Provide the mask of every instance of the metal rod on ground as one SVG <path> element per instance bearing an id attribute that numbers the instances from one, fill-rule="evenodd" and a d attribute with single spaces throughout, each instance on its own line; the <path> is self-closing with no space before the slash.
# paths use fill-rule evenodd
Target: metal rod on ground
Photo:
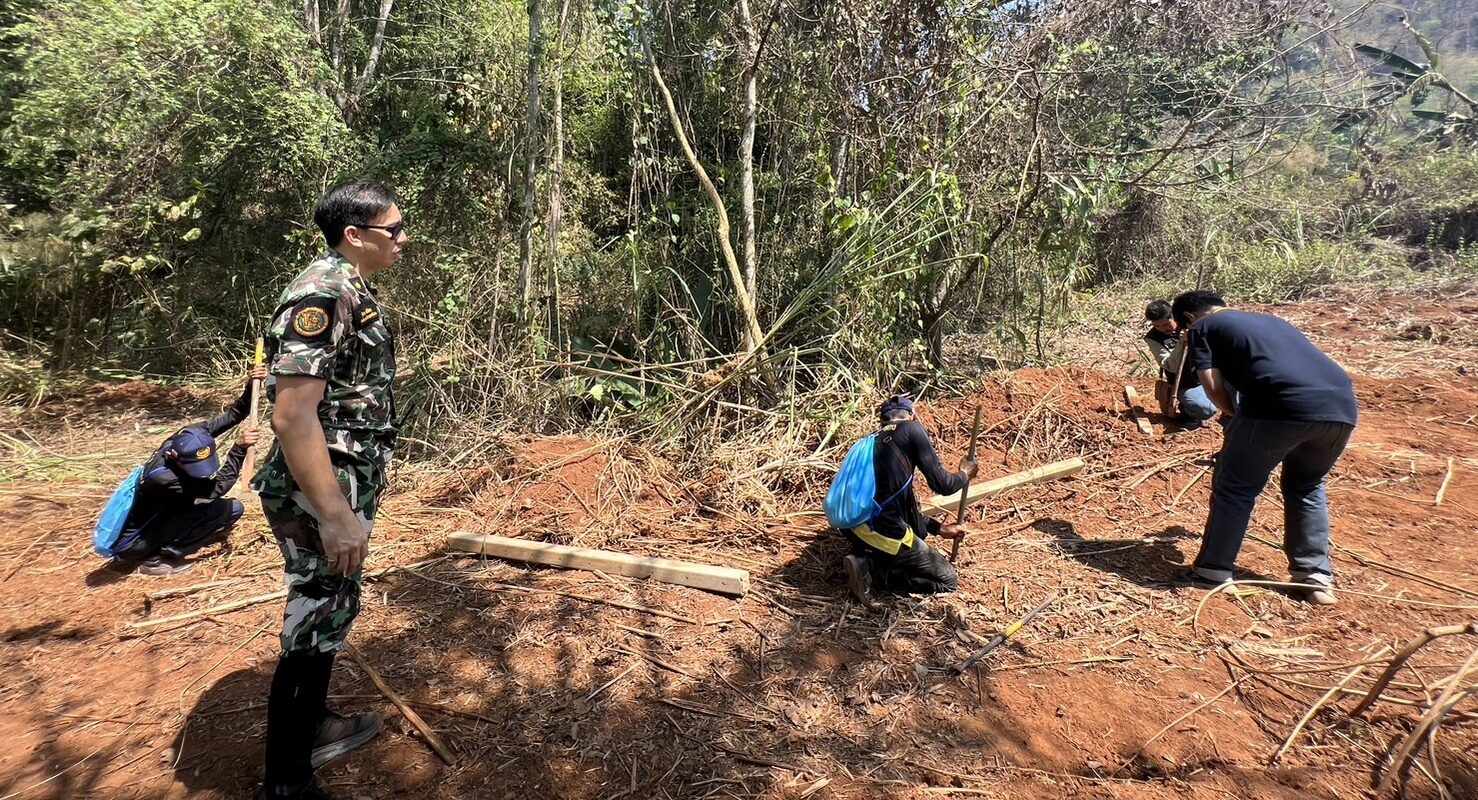
<path id="1" fill-rule="evenodd" d="M 956 675 L 962 674 L 996 649 L 1044 611 L 1058 599 L 1058 595 L 1054 595 L 1046 601 L 996 635 L 983 647 L 975 652 L 960 665 L 952 668 L 951 672 Z"/>
<path id="2" fill-rule="evenodd" d="M 967 458 L 972 461 L 976 458 L 979 432 L 980 428 L 982 407 L 978 404 L 975 410 L 969 449 Z M 961 496 L 956 516 L 956 522 L 963 526 L 968 505 L 969 493 L 969 479 L 967 475 L 965 487 L 961 492 Z M 953 539 L 949 560 L 952 564 L 958 556 L 963 534 L 961 530 L 961 535 Z"/>

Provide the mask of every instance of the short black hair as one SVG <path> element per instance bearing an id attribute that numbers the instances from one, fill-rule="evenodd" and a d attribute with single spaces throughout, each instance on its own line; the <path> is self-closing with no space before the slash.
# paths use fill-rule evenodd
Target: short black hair
<path id="1" fill-rule="evenodd" d="M 1203 313 L 1213 308 L 1223 307 L 1227 304 L 1221 295 L 1211 291 L 1203 290 L 1194 290 L 1179 294 L 1174 299 L 1172 306 L 1172 312 L 1176 320 L 1180 325 L 1184 326 L 1190 324 L 1187 315 L 1191 313 Z"/>
<path id="2" fill-rule="evenodd" d="M 366 226 L 397 203 L 394 194 L 386 185 L 372 180 L 362 179 L 338 185 L 329 190 L 318 203 L 314 212 L 314 221 L 330 247 L 336 247 L 342 242 L 344 229 L 349 226 Z"/>
<path id="3" fill-rule="evenodd" d="M 1168 301 L 1161 299 L 1157 299 L 1148 304 L 1145 309 L 1144 314 L 1146 320 L 1152 322 L 1158 321 L 1170 317 L 1172 313 L 1171 305 Z"/>

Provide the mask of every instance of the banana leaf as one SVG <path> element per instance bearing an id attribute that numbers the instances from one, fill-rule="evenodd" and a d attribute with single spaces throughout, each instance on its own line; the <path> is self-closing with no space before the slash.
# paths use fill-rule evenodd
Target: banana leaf
<path id="1" fill-rule="evenodd" d="M 1446 123 L 1450 118 L 1448 112 L 1424 109 L 1413 109 L 1411 113 L 1418 118 L 1431 121 Z"/>
<path id="2" fill-rule="evenodd" d="M 1429 71 L 1427 67 L 1419 65 L 1404 57 L 1392 52 L 1369 44 L 1357 43 L 1354 47 L 1355 51 L 1362 54 L 1379 60 L 1393 68 L 1409 74 L 1422 75 Z"/>

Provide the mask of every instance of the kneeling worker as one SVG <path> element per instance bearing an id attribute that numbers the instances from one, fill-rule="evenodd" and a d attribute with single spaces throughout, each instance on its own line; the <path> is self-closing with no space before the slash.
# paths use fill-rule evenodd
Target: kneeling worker
<path id="1" fill-rule="evenodd" d="M 1186 372 L 1185 331 L 1180 328 L 1173 317 L 1171 303 L 1161 299 L 1150 302 L 1143 313 L 1151 326 L 1143 338 L 1161 369 L 1161 377 L 1156 383 L 1156 396 L 1162 415 L 1186 423 L 1186 428 L 1195 428 L 1218 412 L 1193 372 Z"/>
<path id="2" fill-rule="evenodd" d="M 882 509 L 871 525 L 863 524 L 845 532 L 854 550 L 844 561 L 851 591 L 863 604 L 871 604 L 873 586 L 892 592 L 926 594 L 952 592 L 958 588 L 958 574 L 945 556 L 927 545 L 924 538 L 931 533 L 953 539 L 965 534 L 959 524 L 943 524 L 922 514 L 911 484 L 914 469 L 921 471 L 933 492 L 947 494 L 964 490 L 979 470 L 974 459 L 962 459 L 960 472 L 952 473 L 945 471 L 923 426 L 915 420 L 913 401 L 904 396 L 893 396 L 879 407 L 880 424 L 874 467 L 877 503 Z"/>
<path id="3" fill-rule="evenodd" d="M 190 569 L 183 559 L 208 545 L 225 540 L 245 509 L 240 501 L 223 497 L 237 482 L 247 448 L 259 441 L 256 428 L 245 428 L 223 463 L 218 454 L 217 437 L 240 424 L 248 414 L 252 381 L 266 377 L 266 367 L 258 367 L 249 374 L 246 389 L 232 406 L 216 417 L 184 428 L 165 440 L 145 464 L 135 499 L 113 552 L 119 566 L 135 567 L 139 573 L 153 576 L 170 575 Z"/>

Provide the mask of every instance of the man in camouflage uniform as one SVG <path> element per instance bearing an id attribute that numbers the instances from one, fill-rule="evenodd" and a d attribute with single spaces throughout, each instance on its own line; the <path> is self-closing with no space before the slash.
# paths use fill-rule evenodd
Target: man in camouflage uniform
<path id="1" fill-rule="evenodd" d="M 260 798 L 328 799 L 313 777 L 315 768 L 366 744 L 378 733 L 382 718 L 373 712 L 345 718 L 327 709 L 326 702 L 334 657 L 343 646 L 359 607 L 362 569 L 397 430 L 391 384 L 395 374 L 393 339 L 367 280 L 396 261 L 407 239 L 401 214 L 388 187 L 369 181 L 357 181 L 331 189 L 318 204 L 314 218 L 331 249 L 296 277 L 283 292 L 266 338 L 270 376 L 266 391 L 274 406 L 271 423 L 278 440 L 252 482 L 283 555 L 288 592 L 279 659 L 268 702 L 266 774 Z"/>

